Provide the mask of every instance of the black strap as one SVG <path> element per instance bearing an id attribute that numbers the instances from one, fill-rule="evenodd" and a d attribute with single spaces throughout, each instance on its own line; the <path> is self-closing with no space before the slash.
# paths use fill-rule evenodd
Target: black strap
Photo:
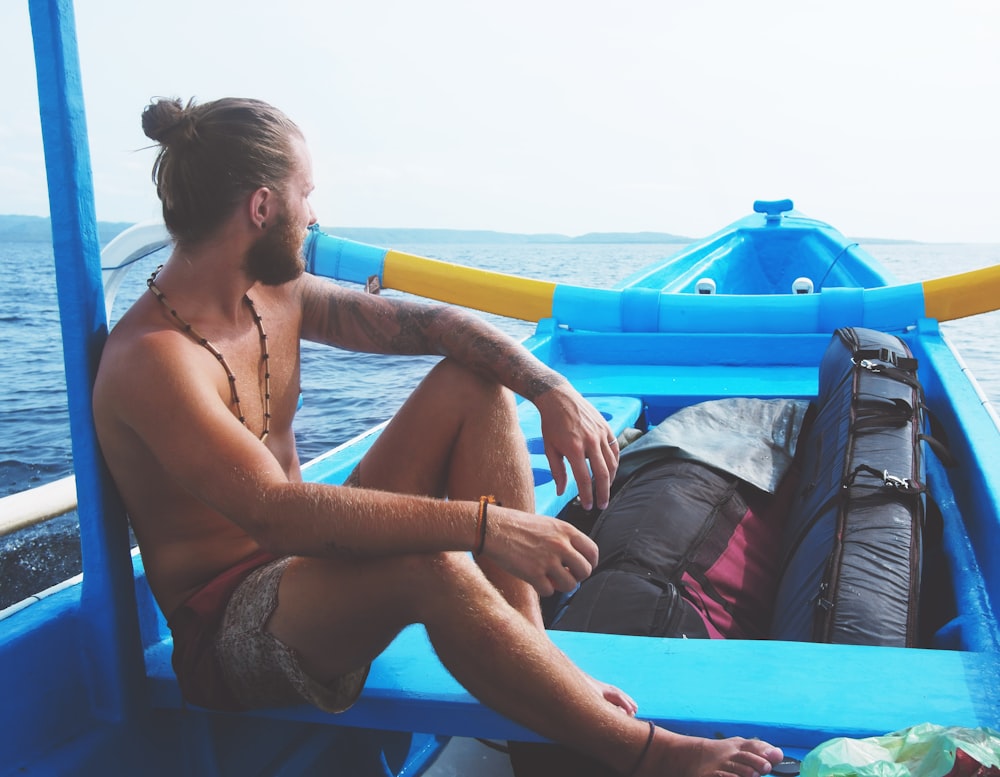
<path id="1" fill-rule="evenodd" d="M 882 367 L 883 370 L 894 367 L 907 372 L 916 373 L 918 366 L 918 360 L 912 357 L 902 356 L 885 347 L 873 349 L 859 349 L 854 352 L 854 361 L 859 364 L 863 361 L 870 362 L 874 360 L 885 363 L 889 367 Z"/>
<path id="2" fill-rule="evenodd" d="M 864 474 L 872 476 L 882 482 L 876 487 L 881 490 L 886 490 L 904 495 L 919 494 L 926 490 L 926 486 L 918 481 L 891 473 L 887 470 L 880 471 L 866 464 L 859 464 L 844 480 L 843 487 L 848 488 L 857 485 L 865 485 L 856 482 L 859 475 Z"/>
<path id="3" fill-rule="evenodd" d="M 951 467 L 957 465 L 957 460 L 950 451 L 946 444 L 936 437 L 931 435 L 921 434 L 917 437 L 926 443 L 935 452 L 944 467 Z"/>

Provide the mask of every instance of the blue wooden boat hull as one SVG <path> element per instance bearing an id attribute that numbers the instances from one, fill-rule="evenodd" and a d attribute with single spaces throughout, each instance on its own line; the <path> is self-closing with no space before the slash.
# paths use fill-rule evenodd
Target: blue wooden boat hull
<path id="1" fill-rule="evenodd" d="M 958 466 L 947 469 L 931 460 L 927 480 L 944 517 L 954 615 L 934 635 L 929 650 L 771 642 L 691 641 L 567 633 L 554 634 L 556 641 L 588 671 L 633 693 L 643 714 L 683 733 L 761 736 L 799 753 L 832 736 L 868 736 L 927 721 L 947 725 L 1000 727 L 1000 563 L 995 552 L 1000 536 L 1000 434 L 995 415 L 934 321 L 915 309 L 917 289 L 897 286 L 871 258 L 824 223 L 767 212 L 743 220 L 612 290 L 559 289 L 553 296 L 553 316 L 541 320 L 527 347 L 568 378 L 621 429 L 643 413 L 650 424 L 693 402 L 731 396 L 808 398 L 817 393 L 817 368 L 833 327 L 858 324 L 897 331 L 918 357 L 929 406 L 944 428 Z M 340 717 L 301 707 L 239 715 L 210 713 L 182 705 L 169 663 L 170 637 L 146 585 L 140 557 L 128 554 L 124 518 L 103 475 L 89 423 L 89 380 L 104 333 L 99 262 L 93 237 L 93 210 L 69 0 L 32 0 L 47 152 L 80 506 L 84 575 L 0 619 L 0 774 L 275 774 L 412 775 L 424 770 L 450 735 L 532 739 L 532 734 L 477 703 L 442 669 L 420 627 L 407 628 L 375 664 L 360 702 Z M 553 515 L 574 493 L 557 495 L 538 445 L 538 419 L 530 405 L 520 411 L 534 470 L 539 510 Z M 339 483 L 379 433 L 374 430 L 311 463 L 305 476 L 323 482 Z M 799 277 L 811 277 L 815 294 L 793 296 L 790 285 Z M 706 298 L 695 291 L 701 278 L 713 278 L 717 293 Z"/>
<path id="2" fill-rule="evenodd" d="M 584 634 L 555 633 L 555 640 L 586 669 L 631 691 L 644 714 L 680 731 L 701 735 L 738 734 L 766 737 L 798 753 L 834 736 L 869 736 L 927 721 L 953 725 L 1000 727 L 1000 632 L 995 618 L 1000 570 L 991 551 L 1000 535 L 1000 483 L 995 469 L 984 464 L 1000 457 L 1000 435 L 994 415 L 933 320 L 922 319 L 898 330 L 917 356 L 929 404 L 944 428 L 959 465 L 947 470 L 932 461 L 927 479 L 945 518 L 945 543 L 951 566 L 955 615 L 934 637 L 934 649 L 899 649 L 765 642 L 693 642 Z M 408 628 L 375 665 L 365 694 L 355 709 L 335 718 L 307 707 L 232 717 L 183 708 L 169 664 L 170 637 L 145 583 L 140 557 L 133 560 L 144 660 L 140 714 L 128 720 L 106 720 L 94 706 L 84 588 L 74 584 L 0 622 L 0 660 L 5 668 L 6 698 L 34 698 L 32 705 L 5 705 L 0 737 L 3 751 L 24 754 L 12 764 L 49 763 L 84 773 L 115 773 L 114 760 L 122 751 L 157 762 L 166 774 L 211 762 L 223 773 L 240 773 L 250 750 L 259 764 L 262 749 L 288 765 L 336 764 L 341 774 L 408 774 L 420 772 L 450 735 L 529 738 L 531 734 L 476 703 L 437 662 L 421 628 Z M 683 331 L 623 332 L 570 328 L 548 318 L 525 343 L 533 352 L 569 378 L 620 429 L 643 413 L 652 425 L 684 405 L 709 399 L 734 396 L 809 398 L 817 394 L 817 366 L 830 338 L 828 333 L 808 331 Z M 538 414 L 526 403 L 519 410 L 534 470 L 539 511 L 554 515 L 574 494 L 557 495 L 540 444 Z M 306 478 L 338 484 L 377 437 L 376 429 L 306 465 Z M 758 230 L 779 236 L 781 228 L 741 221 L 722 232 Z M 715 270 L 735 274 L 738 268 L 713 249 Z M 641 282 L 679 264 L 675 257 L 638 276 Z M 78 744 L 59 750 L 54 742 L 72 736 Z M 874 284 L 892 281 L 878 267 Z M 418 720 L 430 735 L 411 735 Z M 816 257 L 803 257 L 798 273 Z M 181 751 L 166 743 L 186 742 Z"/>

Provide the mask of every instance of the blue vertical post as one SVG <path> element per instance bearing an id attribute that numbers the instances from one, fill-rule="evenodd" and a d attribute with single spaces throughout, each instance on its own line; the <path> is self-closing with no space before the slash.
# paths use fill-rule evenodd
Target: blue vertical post
<path id="1" fill-rule="evenodd" d="M 100 455 L 91 412 L 92 391 L 101 351 L 108 332 L 104 303 L 93 188 L 72 0 L 30 0 L 29 7 L 34 45 L 65 364 L 73 456 L 78 495 L 83 574 L 80 617 L 82 661 L 87 674 L 95 716 L 106 721 L 121 721 L 137 712 L 144 676 L 126 519 Z"/>

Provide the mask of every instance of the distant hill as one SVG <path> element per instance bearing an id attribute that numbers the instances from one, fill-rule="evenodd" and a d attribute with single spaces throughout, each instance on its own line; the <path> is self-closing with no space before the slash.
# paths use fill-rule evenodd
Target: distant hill
<path id="1" fill-rule="evenodd" d="M 10 215 L 0 215 L 0 241 L 7 242 L 51 242 L 51 226 L 49 217 Z M 98 234 L 99 240 L 102 245 L 107 243 L 122 231 L 132 224 L 127 222 L 98 222 Z"/>
<path id="2" fill-rule="evenodd" d="M 576 236 L 570 236 L 554 233 L 510 233 L 486 230 L 431 229 L 425 228 L 369 228 L 325 226 L 321 228 L 328 234 L 382 247 L 416 244 L 680 244 L 692 242 L 693 238 L 666 233 L 649 231 L 631 232 L 594 232 Z M 0 242 L 51 242 L 50 218 L 36 216 L 0 215 Z M 99 238 L 102 246 L 132 224 L 128 222 L 98 222 Z M 910 243 L 918 241 L 864 237 L 849 239 L 868 245 Z"/>
<path id="3" fill-rule="evenodd" d="M 484 230 L 423 229 L 413 228 L 364 228 L 323 226 L 325 232 L 341 237 L 380 246 L 421 243 L 442 244 L 464 244 L 585 243 L 690 243 L 690 238 L 660 232 L 612 233 L 591 233 L 574 237 L 554 233 L 526 234 L 508 233 Z M 50 220 L 46 217 L 11 215 L 0 215 L 0 242 L 51 242 Z M 126 222 L 98 222 L 99 239 L 103 245 L 132 224 Z"/>
<path id="4" fill-rule="evenodd" d="M 661 232 L 609 233 L 589 233 L 578 236 L 570 236 L 554 233 L 512 233 L 484 230 L 464 230 L 409 228 L 378 228 L 334 227 L 323 225 L 323 231 L 335 236 L 380 246 L 421 243 L 428 244 L 516 244 L 537 243 L 550 244 L 583 243 L 633 243 L 670 244 L 691 242 L 691 238 Z"/>

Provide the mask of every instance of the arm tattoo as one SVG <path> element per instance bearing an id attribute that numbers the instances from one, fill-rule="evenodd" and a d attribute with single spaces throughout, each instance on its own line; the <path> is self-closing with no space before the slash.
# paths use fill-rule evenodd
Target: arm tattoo
<path id="1" fill-rule="evenodd" d="M 310 339 L 356 351 L 407 354 L 425 354 L 433 352 L 425 334 L 433 321 L 434 308 L 409 304 L 396 305 L 386 300 L 359 294 L 343 289 L 331 290 L 320 298 L 309 298 L 305 304 L 305 319 L 309 324 L 304 334 Z"/>
<path id="2" fill-rule="evenodd" d="M 456 315 L 450 320 L 444 340 L 448 354 L 467 367 L 488 378 L 501 382 L 527 399 L 532 400 L 562 382 L 563 378 L 540 362 L 517 342 L 475 317 L 455 311 Z"/>
<path id="3" fill-rule="evenodd" d="M 344 319 L 342 329 L 354 329 L 359 338 L 362 350 L 376 350 L 381 352 L 397 354 L 426 354 L 436 352 L 428 335 L 432 332 L 440 309 L 427 306 L 408 304 L 392 305 L 381 301 L 375 306 L 363 304 L 363 300 L 349 299 L 341 307 L 340 316 Z"/>
<path id="4" fill-rule="evenodd" d="M 404 300 L 368 296 L 341 289 L 323 297 L 323 304 L 317 299 L 308 299 L 306 317 L 311 323 L 310 336 L 320 341 L 359 351 L 412 355 L 441 355 L 446 356 L 487 378 L 501 383 L 531 401 L 565 380 L 540 362 L 517 342 L 479 317 L 455 307 L 423 304 Z"/>

